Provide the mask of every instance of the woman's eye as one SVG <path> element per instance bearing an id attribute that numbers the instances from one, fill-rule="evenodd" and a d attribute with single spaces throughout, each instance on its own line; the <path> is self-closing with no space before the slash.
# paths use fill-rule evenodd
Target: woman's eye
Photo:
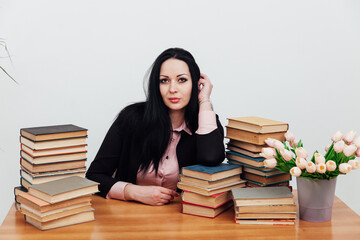
<path id="1" fill-rule="evenodd" d="M 168 79 L 163 78 L 165 79 L 160 79 L 160 83 L 164 83 L 168 82 Z"/>
<path id="2" fill-rule="evenodd" d="M 179 82 L 186 82 L 188 80 L 185 78 L 181 78 L 180 77 Z"/>

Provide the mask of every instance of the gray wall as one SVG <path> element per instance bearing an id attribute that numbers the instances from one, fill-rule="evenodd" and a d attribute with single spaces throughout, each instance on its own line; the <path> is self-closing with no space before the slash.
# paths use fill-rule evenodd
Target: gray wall
<path id="1" fill-rule="evenodd" d="M 330 136 L 338 130 L 346 132 L 352 129 L 360 133 L 359 117 L 360 61 L 360 1 L 204 1 L 44 1 L 9 1 L 0 1 L 0 37 L 5 38 L 12 56 L 13 65 L 6 59 L 0 58 L 0 62 L 16 79 L 21 85 L 15 84 L 0 73 L 0 107 L 1 111 L 0 140 L 1 171 L 0 176 L 1 197 L 0 224 L 13 202 L 13 187 L 19 185 L 19 129 L 25 127 L 72 123 L 89 129 L 87 166 L 92 161 L 106 132 L 119 110 L 130 103 L 144 100 L 143 77 L 157 55 L 168 47 L 179 46 L 192 52 L 204 73 L 208 75 L 214 84 L 212 103 L 223 124 L 227 123 L 226 118 L 253 115 L 288 122 L 293 133 L 304 141 L 305 148 L 311 153 L 317 149 L 321 152 L 330 141 Z M 356 212 L 360 213 L 359 189 L 355 183 L 360 181 L 360 170 L 339 177 L 336 191 L 337 195 Z M 6 53 L 1 49 L 0 56 Z"/>

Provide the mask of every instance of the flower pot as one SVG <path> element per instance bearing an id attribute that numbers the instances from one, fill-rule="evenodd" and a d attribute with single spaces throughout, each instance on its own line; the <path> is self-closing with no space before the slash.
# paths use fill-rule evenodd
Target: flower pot
<path id="1" fill-rule="evenodd" d="M 334 178 L 330 180 L 314 180 L 297 177 L 297 187 L 298 195 L 299 211 L 299 215 L 300 219 L 307 221 L 314 222 L 325 222 L 331 220 L 332 213 L 332 209 L 335 193 L 336 182 L 337 178 Z"/>

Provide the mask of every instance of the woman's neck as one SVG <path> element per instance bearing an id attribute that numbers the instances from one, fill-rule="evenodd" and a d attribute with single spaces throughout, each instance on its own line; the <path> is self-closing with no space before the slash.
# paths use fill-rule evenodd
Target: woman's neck
<path id="1" fill-rule="evenodd" d="M 177 111 L 171 111 L 169 112 L 169 116 L 171 120 L 173 130 L 174 129 L 175 129 L 181 126 L 184 121 L 185 117 L 185 110 L 181 110 Z"/>

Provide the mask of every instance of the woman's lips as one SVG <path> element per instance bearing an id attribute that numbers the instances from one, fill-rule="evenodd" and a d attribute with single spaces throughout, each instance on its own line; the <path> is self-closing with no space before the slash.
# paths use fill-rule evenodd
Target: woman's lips
<path id="1" fill-rule="evenodd" d="M 172 103 L 176 103 L 180 101 L 180 98 L 169 98 L 169 99 Z"/>

